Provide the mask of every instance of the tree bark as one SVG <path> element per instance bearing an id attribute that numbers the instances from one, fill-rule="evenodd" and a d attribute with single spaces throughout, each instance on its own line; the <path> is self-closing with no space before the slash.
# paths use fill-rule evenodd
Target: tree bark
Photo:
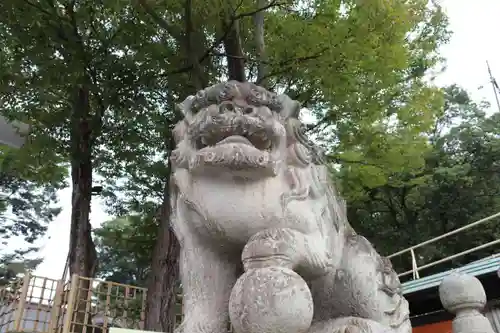
<path id="1" fill-rule="evenodd" d="M 81 86 L 76 88 L 73 104 L 73 110 L 71 122 L 71 152 L 70 156 L 71 162 L 72 192 L 72 206 L 70 240 L 69 268 L 71 274 L 76 274 L 86 277 L 94 277 L 96 270 L 96 261 L 97 259 L 95 245 L 91 236 L 90 212 L 92 189 L 92 131 L 90 117 L 89 90 L 86 86 Z"/>
<path id="2" fill-rule="evenodd" d="M 179 265 L 180 245 L 173 231 L 170 226 L 170 216 L 171 212 L 170 197 L 170 173 L 165 182 L 163 197 L 163 201 L 160 209 L 158 238 L 157 238 L 153 254 L 151 269 L 148 285 L 146 307 L 145 330 L 170 333 L 175 327 L 175 318 L 176 288 L 179 277 Z M 166 148 L 169 153 L 173 149 L 173 139 L 166 142 Z M 169 174 L 171 171 L 171 164 L 169 159 L 168 166 Z"/>
<path id="3" fill-rule="evenodd" d="M 76 274 L 83 277 L 94 277 L 96 272 L 97 254 L 91 234 L 90 213 L 92 189 L 92 131 L 89 99 L 90 95 L 89 88 L 84 85 L 75 88 L 70 132 L 71 142 L 71 150 L 70 154 L 72 186 L 72 207 L 69 254 L 69 268 L 71 275 Z M 78 284 L 79 296 L 76 303 L 73 332 L 82 332 L 84 327 L 88 325 L 91 317 L 84 315 L 89 301 L 87 291 L 91 287 L 90 280 L 81 279 Z"/>
<path id="4" fill-rule="evenodd" d="M 264 26 L 265 10 L 261 10 L 256 12 L 253 17 L 254 23 L 254 38 L 256 46 L 257 60 L 258 61 L 257 68 L 257 78 L 256 83 L 266 88 L 267 67 L 266 69 L 265 36 L 265 28 Z M 257 3 L 258 8 L 264 8 L 267 4 L 267 0 L 258 0 Z"/>
<path id="5" fill-rule="evenodd" d="M 227 30 L 228 32 L 223 40 L 223 43 L 226 55 L 228 67 L 228 80 L 235 80 L 241 82 L 246 82 L 245 67 L 245 61 L 242 47 L 241 43 L 240 30 L 239 20 L 234 20 L 226 14 L 223 24 L 223 29 Z"/>
<path id="6" fill-rule="evenodd" d="M 185 15 L 184 19 L 185 23 L 185 42 L 188 59 L 189 64 L 192 66 L 192 70 L 190 72 L 193 81 L 194 87 L 196 91 L 201 90 L 208 84 L 205 79 L 204 70 L 199 62 L 199 55 L 198 48 L 196 44 L 197 35 L 199 34 L 193 24 L 192 11 L 192 0 L 186 0 L 185 5 Z"/>

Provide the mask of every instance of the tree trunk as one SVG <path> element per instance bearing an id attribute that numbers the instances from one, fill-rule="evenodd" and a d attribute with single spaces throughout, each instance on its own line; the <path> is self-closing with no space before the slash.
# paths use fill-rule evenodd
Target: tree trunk
<path id="1" fill-rule="evenodd" d="M 97 260 L 95 245 L 91 236 L 90 212 L 92 185 L 92 148 L 90 119 L 89 90 L 85 87 L 78 87 L 75 95 L 71 125 L 71 156 L 72 196 L 72 208 L 71 221 L 69 266 L 71 274 L 76 274 L 87 277 L 94 277 L 96 270 L 96 258 Z"/>
<path id="2" fill-rule="evenodd" d="M 185 27 L 185 37 L 186 53 L 188 57 L 188 61 L 192 68 L 190 72 L 195 90 L 202 90 L 208 83 L 205 72 L 207 71 L 199 62 L 200 51 L 199 53 L 200 45 L 203 49 L 204 42 L 199 38 L 201 32 L 196 32 L 196 28 L 194 25 L 192 15 L 192 0 L 186 0 L 185 5 L 184 17 Z"/>
<path id="3" fill-rule="evenodd" d="M 264 24 L 265 10 L 260 10 L 254 14 L 253 21 L 254 19 L 254 38 L 256 46 L 257 58 L 258 63 L 257 66 L 257 78 L 256 83 L 266 88 L 267 67 L 266 66 L 265 39 L 265 31 Z M 267 0 L 257 0 L 257 8 L 264 8 L 267 4 Z"/>
<path id="4" fill-rule="evenodd" d="M 156 242 L 152 260 L 151 271 L 148 284 L 146 307 L 145 330 L 170 333 L 175 328 L 175 318 L 176 288 L 179 277 L 179 265 L 180 245 L 173 231 L 170 226 L 170 216 L 171 212 L 170 197 L 170 174 L 165 182 L 162 206 L 160 209 L 158 238 Z M 166 144 L 166 150 L 170 152 L 173 146 L 173 139 Z M 168 169 L 171 173 L 171 165 L 169 159 Z"/>
<path id="5" fill-rule="evenodd" d="M 71 227 L 70 233 L 69 266 L 70 273 L 85 277 L 94 277 L 96 272 L 97 256 L 95 245 L 91 236 L 90 212 L 92 185 L 92 129 L 90 125 L 90 114 L 89 91 L 86 86 L 76 87 L 73 103 L 73 111 L 71 121 L 71 152 L 72 202 Z M 77 313 L 74 319 L 74 326 L 70 329 L 74 332 L 81 332 L 91 319 L 90 315 L 84 315 L 89 301 L 87 291 L 91 286 L 89 280 L 80 279 L 78 287 L 79 292 L 75 310 Z M 86 323 L 85 317 L 89 318 Z"/>
<path id="6" fill-rule="evenodd" d="M 223 38 L 223 43 L 226 55 L 228 67 L 228 79 L 237 81 L 242 82 L 246 81 L 245 68 L 245 61 L 241 44 L 240 30 L 239 27 L 239 20 L 234 20 L 226 17 L 223 26 L 224 29 L 228 31 L 224 39 Z"/>

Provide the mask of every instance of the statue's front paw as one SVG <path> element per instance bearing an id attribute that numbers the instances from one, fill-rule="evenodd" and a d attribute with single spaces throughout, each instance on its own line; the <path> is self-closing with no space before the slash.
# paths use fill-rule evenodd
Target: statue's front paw
<path id="1" fill-rule="evenodd" d="M 204 318 L 201 316 L 197 316 L 196 318 L 186 319 L 177 327 L 175 329 L 173 333 L 227 333 L 229 330 L 229 322 L 223 321 L 212 321 L 208 318 Z"/>
<path id="2" fill-rule="evenodd" d="M 355 317 L 346 317 L 342 318 L 334 319 L 322 322 L 315 323 L 307 333 L 390 333 L 391 329 L 375 321 L 367 319 Z"/>
<path id="3" fill-rule="evenodd" d="M 359 326 L 349 325 L 341 325 L 343 326 L 332 328 L 330 328 L 324 331 L 324 333 L 365 333 Z"/>

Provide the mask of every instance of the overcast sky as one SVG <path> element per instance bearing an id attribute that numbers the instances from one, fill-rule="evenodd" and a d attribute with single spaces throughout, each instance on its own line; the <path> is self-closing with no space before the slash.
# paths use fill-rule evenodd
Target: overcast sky
<path id="1" fill-rule="evenodd" d="M 494 75 L 500 80 L 500 46 L 498 42 L 500 6 L 500 0 L 475 0 L 473 6 L 470 0 L 441 0 L 440 2 L 445 8 L 450 19 L 450 27 L 454 34 L 449 44 L 442 48 L 442 53 L 447 59 L 447 71 L 437 79 L 436 84 L 443 85 L 457 83 L 470 91 L 475 99 L 487 99 L 496 109 L 493 91 L 489 81 L 486 65 L 486 60 L 488 60 Z M 63 210 L 56 220 L 50 224 L 47 236 L 41 242 L 42 248 L 40 254 L 45 259 L 38 268 L 34 274 L 54 278 L 61 278 L 68 250 L 71 208 L 71 189 L 64 189 L 59 196 Z M 93 198 L 91 220 L 93 227 L 97 227 L 103 222 L 111 218 L 102 210 L 102 205 L 97 196 Z M 12 247 L 18 247 L 19 243 Z"/>

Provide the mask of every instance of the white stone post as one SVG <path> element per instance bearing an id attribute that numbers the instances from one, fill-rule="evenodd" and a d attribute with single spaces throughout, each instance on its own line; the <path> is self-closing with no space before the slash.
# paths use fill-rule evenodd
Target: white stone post
<path id="1" fill-rule="evenodd" d="M 484 308 L 486 304 L 486 296 L 485 291 L 480 281 L 475 277 L 468 275 L 454 273 L 444 278 L 439 288 L 440 299 L 445 309 L 450 312 L 456 315 L 452 324 L 452 329 L 453 333 L 494 333 L 493 329 L 489 321 L 481 312 Z"/>

